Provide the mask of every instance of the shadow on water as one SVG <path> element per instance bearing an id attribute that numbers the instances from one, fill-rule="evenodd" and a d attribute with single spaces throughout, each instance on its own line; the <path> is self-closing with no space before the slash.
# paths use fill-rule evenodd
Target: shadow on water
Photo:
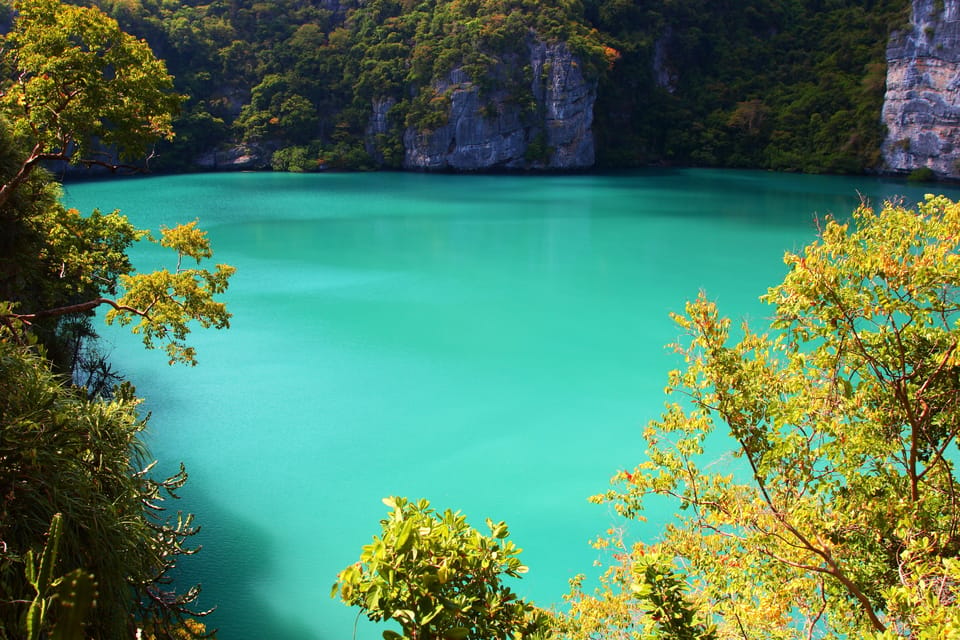
<path id="1" fill-rule="evenodd" d="M 252 520 L 224 509 L 208 496 L 200 495 L 189 482 L 182 493 L 183 499 L 168 507 L 194 513 L 201 530 L 190 543 L 202 545 L 200 553 L 181 559 L 174 578 L 182 590 L 200 582 L 202 589 L 197 610 L 217 608 L 203 620 L 209 632 L 217 628 L 219 640 L 326 640 L 310 629 L 278 614 L 274 606 L 284 594 L 265 595 L 261 584 L 270 572 L 276 557 L 269 535 Z M 326 594 L 317 593 L 318 599 Z"/>

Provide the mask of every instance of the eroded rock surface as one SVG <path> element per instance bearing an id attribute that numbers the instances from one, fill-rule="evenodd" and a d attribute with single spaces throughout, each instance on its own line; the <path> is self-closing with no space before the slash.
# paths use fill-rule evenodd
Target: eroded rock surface
<path id="1" fill-rule="evenodd" d="M 928 167 L 941 176 L 956 177 L 960 174 L 960 0 L 913 0 L 910 29 L 894 34 L 887 51 L 888 69 L 883 114 L 888 133 L 882 147 L 883 158 L 887 169 L 896 172 L 908 172 L 921 167 Z"/>
<path id="2" fill-rule="evenodd" d="M 509 92 L 499 88 L 484 94 L 461 69 L 456 69 L 434 87 L 435 93 L 449 99 L 449 115 L 445 124 L 432 130 L 407 129 L 404 133 L 404 167 L 410 169 L 471 171 L 503 169 L 573 169 L 590 167 L 594 164 L 593 109 L 596 96 L 596 84 L 586 79 L 576 59 L 565 45 L 534 42 L 528 46 L 529 59 L 519 64 L 529 64 L 533 107 L 525 109 Z"/>
<path id="3" fill-rule="evenodd" d="M 245 144 L 238 144 L 232 146 L 205 153 L 195 159 L 194 163 L 196 167 L 204 170 L 227 171 L 252 170 L 261 170 L 270 168 L 270 159 L 275 147 L 269 148 L 263 145 Z"/>

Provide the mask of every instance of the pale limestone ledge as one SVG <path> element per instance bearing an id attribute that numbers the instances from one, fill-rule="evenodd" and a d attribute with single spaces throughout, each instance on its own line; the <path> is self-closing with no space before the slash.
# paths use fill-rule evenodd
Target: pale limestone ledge
<path id="1" fill-rule="evenodd" d="M 921 167 L 928 167 L 943 177 L 960 177 L 960 0 L 948 0 L 940 4 L 934 0 L 913 0 L 911 24 L 908 30 L 893 34 L 887 52 L 887 84 L 882 116 L 888 132 L 882 147 L 884 168 L 890 171 L 905 173 Z"/>
<path id="2" fill-rule="evenodd" d="M 959 173 L 960 147 L 960 64 L 931 58 L 889 64 L 887 76 L 887 90 L 883 111 L 883 120 L 888 132 L 883 148 L 883 157 L 888 169 L 900 172 L 907 172 L 925 165 L 941 175 L 955 176 Z"/>

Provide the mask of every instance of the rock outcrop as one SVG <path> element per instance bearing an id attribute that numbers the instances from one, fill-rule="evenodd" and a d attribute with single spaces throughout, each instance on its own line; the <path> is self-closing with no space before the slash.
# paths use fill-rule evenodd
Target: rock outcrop
<path id="1" fill-rule="evenodd" d="M 269 148 L 265 145 L 243 144 L 238 144 L 207 152 L 194 159 L 194 166 L 201 170 L 222 171 L 257 170 L 269 169 L 271 155 L 276 149 L 276 144 Z"/>
<path id="2" fill-rule="evenodd" d="M 673 94 L 676 90 L 677 80 L 677 74 L 671 67 L 668 62 L 668 47 L 670 42 L 674 36 L 673 29 L 668 25 L 665 30 L 663 35 L 656 40 L 654 44 L 653 69 L 654 79 L 657 86 L 664 89 L 669 93 Z"/>
<path id="3" fill-rule="evenodd" d="M 385 161 L 383 150 L 379 143 L 381 137 L 388 136 L 390 132 L 389 111 L 396 103 L 395 99 L 391 97 L 377 99 L 374 101 L 372 114 L 365 133 L 364 145 L 367 152 L 377 165 L 383 165 Z"/>
<path id="4" fill-rule="evenodd" d="M 886 170 L 903 173 L 926 166 L 942 177 L 957 177 L 960 173 L 960 0 L 913 0 L 911 27 L 892 36 L 887 53 L 887 85 L 883 109 L 883 120 L 889 132 L 881 148 Z"/>
<path id="5" fill-rule="evenodd" d="M 586 79 L 575 57 L 563 43 L 549 44 L 536 41 L 528 45 L 529 59 L 518 64 L 529 64 L 532 78 L 529 89 L 533 99 L 533 108 L 525 108 L 507 90 L 495 89 L 485 95 L 470 79 L 464 71 L 456 69 L 434 87 L 435 95 L 448 97 L 449 107 L 447 123 L 432 130 L 406 129 L 403 135 L 404 155 L 403 166 L 408 169 L 465 171 L 547 169 L 558 170 L 586 168 L 594 164 L 593 109 L 596 96 L 596 84 Z"/>

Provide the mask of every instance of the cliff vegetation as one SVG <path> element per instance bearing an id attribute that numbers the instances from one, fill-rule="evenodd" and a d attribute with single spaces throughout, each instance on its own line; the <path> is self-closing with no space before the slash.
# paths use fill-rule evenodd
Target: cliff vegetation
<path id="1" fill-rule="evenodd" d="M 480 95 L 476 118 L 519 117 L 527 168 L 550 155 L 543 98 L 537 98 L 530 49 L 536 42 L 566 45 L 587 86 L 596 86 L 592 130 L 597 166 L 614 167 L 666 164 L 761 168 L 813 172 L 859 172 L 880 166 L 881 118 L 886 67 L 885 50 L 891 33 L 908 22 L 910 3 L 903 0 L 749 0 L 739 3 L 655 0 L 572 0 L 541 2 L 518 0 L 369 0 L 171 2 L 159 0 L 100 0 L 96 3 L 130 32 L 147 39 L 175 76 L 178 90 L 190 96 L 176 125 L 178 136 L 154 166 L 169 169 L 272 166 L 286 170 L 308 170 L 320 167 L 367 168 L 404 166 L 412 133 L 429 135 L 449 123 L 453 93 L 468 82 Z M 503 135 L 503 128 L 494 126 L 491 135 Z"/>

